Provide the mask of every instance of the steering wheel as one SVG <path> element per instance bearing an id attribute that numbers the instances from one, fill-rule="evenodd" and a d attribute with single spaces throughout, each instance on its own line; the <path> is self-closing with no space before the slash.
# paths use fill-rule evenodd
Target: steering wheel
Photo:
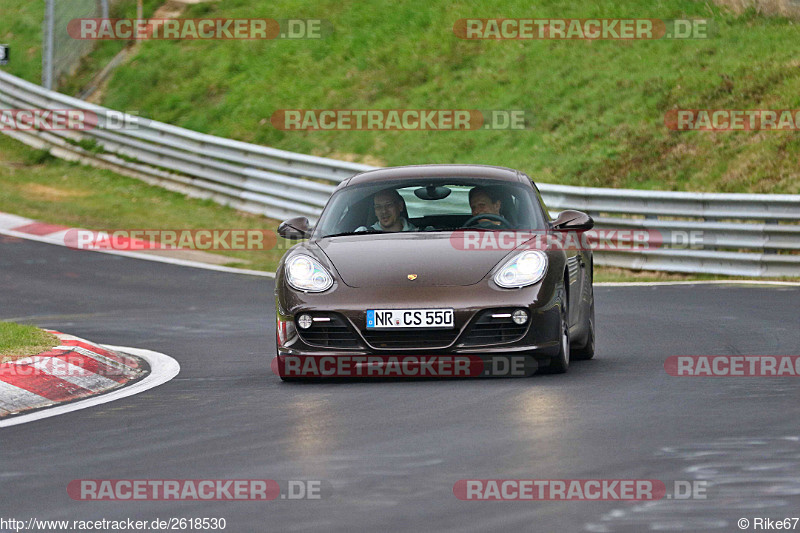
<path id="1" fill-rule="evenodd" d="M 512 225 L 507 219 L 502 216 L 497 214 L 486 213 L 484 214 L 480 214 L 473 216 L 466 221 L 462 226 L 464 228 L 473 227 L 473 226 L 477 227 L 481 224 L 475 224 L 478 222 L 485 219 L 492 220 L 500 222 L 500 227 L 504 229 L 511 229 Z"/>

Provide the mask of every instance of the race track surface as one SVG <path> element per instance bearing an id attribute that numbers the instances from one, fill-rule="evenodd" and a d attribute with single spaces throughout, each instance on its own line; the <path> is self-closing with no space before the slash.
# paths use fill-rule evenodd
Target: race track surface
<path id="1" fill-rule="evenodd" d="M 268 368 L 274 352 L 274 285 L 270 279 L 187 268 L 0 237 L 0 319 L 33 323 L 103 343 L 144 348 L 168 354 L 180 362 L 181 372 L 173 381 L 139 395 L 57 417 L 0 430 L 0 517 L 84 520 L 225 517 L 228 531 L 411 530 L 487 531 L 513 528 L 531 531 L 736 531 L 740 517 L 791 517 L 800 514 L 800 378 L 689 378 L 667 376 L 663 364 L 669 355 L 800 355 L 800 288 L 727 286 L 596 287 L 598 358 L 573 364 L 568 374 L 520 379 L 284 384 Z M 333 487 L 331 496 L 320 501 L 222 502 L 87 502 L 70 500 L 65 487 L 73 479 L 251 479 L 326 479 Z M 472 502 L 456 500 L 452 491 L 455 481 L 473 478 L 709 480 L 707 501 L 663 501 L 644 503 L 569 501 L 521 502 Z"/>

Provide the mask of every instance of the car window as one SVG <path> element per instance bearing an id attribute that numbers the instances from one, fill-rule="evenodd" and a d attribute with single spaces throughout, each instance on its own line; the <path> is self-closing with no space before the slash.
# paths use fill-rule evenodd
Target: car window
<path id="1" fill-rule="evenodd" d="M 402 222 L 402 231 L 452 231 L 462 228 L 469 222 L 473 228 L 477 224 L 484 229 L 517 229 L 522 230 L 543 229 L 545 225 L 535 190 L 526 184 L 493 180 L 455 177 L 451 179 L 433 179 L 417 178 L 410 180 L 360 184 L 343 188 L 336 191 L 323 211 L 314 232 L 313 239 L 337 235 L 362 233 L 366 234 L 385 230 L 378 221 L 373 200 L 378 193 L 384 194 L 378 204 L 387 204 L 387 199 L 398 194 L 405 208 L 396 215 Z M 470 221 L 474 218 L 470 204 L 470 191 L 478 186 L 496 199 L 494 206 L 500 205 L 499 211 L 491 221 L 485 219 Z"/>

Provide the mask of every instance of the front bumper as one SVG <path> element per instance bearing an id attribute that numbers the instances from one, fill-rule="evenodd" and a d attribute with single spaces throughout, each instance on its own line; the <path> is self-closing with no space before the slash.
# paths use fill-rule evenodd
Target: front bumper
<path id="1" fill-rule="evenodd" d="M 403 289 L 401 301 L 397 297 L 397 292 L 387 289 L 385 294 L 375 289 L 364 291 L 350 288 L 324 295 L 303 294 L 286 287 L 279 287 L 276 301 L 278 325 L 278 355 L 305 356 L 443 354 L 480 355 L 521 354 L 544 360 L 556 355 L 559 350 L 561 306 L 556 290 L 544 294 L 541 284 L 517 290 L 499 290 L 485 284 L 466 287 L 424 287 Z M 366 310 L 378 308 L 454 308 L 454 330 L 430 330 L 422 329 L 380 332 L 366 329 Z M 492 314 L 509 312 L 515 309 L 526 309 L 530 317 L 523 327 L 506 326 L 491 318 Z M 303 312 L 322 319 L 306 331 L 301 331 L 295 320 Z M 330 327 L 330 333 L 317 329 L 320 334 L 310 334 L 317 327 Z"/>

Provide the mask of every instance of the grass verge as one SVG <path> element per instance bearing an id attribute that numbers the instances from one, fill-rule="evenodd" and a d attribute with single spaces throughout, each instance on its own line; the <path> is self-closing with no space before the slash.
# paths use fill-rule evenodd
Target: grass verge
<path id="1" fill-rule="evenodd" d="M 34 326 L 23 325 L 6 322 L 0 322 L 0 363 L 12 361 L 40 353 L 60 344 L 55 336 L 40 329 Z"/>

